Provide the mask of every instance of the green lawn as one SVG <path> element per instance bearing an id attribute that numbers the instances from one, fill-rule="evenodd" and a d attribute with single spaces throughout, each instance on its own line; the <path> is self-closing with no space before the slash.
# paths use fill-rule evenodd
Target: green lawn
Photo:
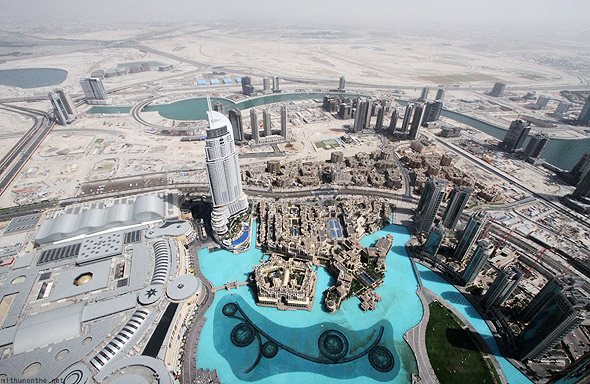
<path id="1" fill-rule="evenodd" d="M 430 315 L 426 335 L 426 347 L 431 364 L 441 384 L 480 383 L 494 383 L 497 375 L 493 367 L 488 365 L 476 344 L 470 331 L 462 328 L 462 322 L 448 310 L 436 301 L 429 305 Z"/>

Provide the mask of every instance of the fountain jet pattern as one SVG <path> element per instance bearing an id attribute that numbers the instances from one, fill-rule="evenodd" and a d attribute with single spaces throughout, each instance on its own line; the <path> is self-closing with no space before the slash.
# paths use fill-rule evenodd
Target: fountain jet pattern
<path id="1" fill-rule="evenodd" d="M 321 356 L 312 356 L 298 351 L 276 340 L 254 324 L 237 303 L 231 302 L 224 305 L 222 312 L 225 316 L 241 321 L 231 330 L 230 339 L 235 346 L 242 348 L 251 344 L 254 340 L 258 340 L 258 353 L 255 361 L 244 373 L 249 373 L 256 367 L 263 357 L 270 359 L 276 356 L 280 348 L 289 353 L 309 361 L 320 364 L 342 364 L 354 361 L 366 355 L 372 367 L 379 372 L 390 372 L 394 366 L 394 357 L 390 350 L 380 344 L 385 328 L 381 325 L 374 340 L 364 351 L 354 355 L 348 355 L 349 341 L 342 332 L 335 330 L 326 330 L 318 337 L 318 346 Z"/>

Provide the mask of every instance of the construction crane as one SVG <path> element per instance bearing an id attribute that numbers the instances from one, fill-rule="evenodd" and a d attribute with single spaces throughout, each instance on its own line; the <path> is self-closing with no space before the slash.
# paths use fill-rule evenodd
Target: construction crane
<path id="1" fill-rule="evenodd" d="M 486 224 L 482 233 L 479 237 L 479 239 L 483 239 L 487 237 L 490 231 L 492 226 L 496 219 L 495 217 L 492 217 Z"/>
<path id="2" fill-rule="evenodd" d="M 510 236 L 514 230 L 515 229 L 511 229 L 508 233 L 506 233 L 499 243 L 496 246 L 492 252 L 490 256 L 490 259 L 494 257 L 498 250 L 506 241 Z"/>
<path id="3" fill-rule="evenodd" d="M 552 251 L 556 249 L 557 248 L 545 248 L 539 251 L 538 250 L 538 255 L 526 272 L 524 276 L 524 278 L 527 278 L 530 273 L 530 272 L 538 262 L 544 254 L 545 252 L 549 250 Z"/>

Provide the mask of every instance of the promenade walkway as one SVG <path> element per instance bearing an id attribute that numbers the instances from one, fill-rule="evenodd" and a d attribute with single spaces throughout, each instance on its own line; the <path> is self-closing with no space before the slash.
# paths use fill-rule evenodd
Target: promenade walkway
<path id="1" fill-rule="evenodd" d="M 195 275 L 203 282 L 205 291 L 205 297 L 201 303 L 195 311 L 195 319 L 186 338 L 185 351 L 182 365 L 180 382 L 193 384 L 198 383 L 219 383 L 216 372 L 212 371 L 198 370 L 196 366 L 197 349 L 200 335 L 206 320 L 204 315 L 214 301 L 215 295 L 214 288 L 210 281 L 205 278 L 201 271 L 198 258 L 198 250 L 197 246 L 194 242 L 188 249 L 189 256 L 194 258 L 193 262 L 194 264 Z"/>
<path id="2" fill-rule="evenodd" d="M 431 301 L 424 295 L 423 290 L 425 289 L 422 285 L 422 281 L 418 270 L 413 259 L 410 258 L 414 272 L 418 282 L 417 294 L 422 303 L 423 309 L 423 316 L 419 324 L 404 334 L 404 338 L 408 343 L 413 351 L 417 362 L 419 379 L 414 382 L 421 383 L 439 383 L 435 373 L 430 363 L 427 352 L 425 339 L 426 331 L 430 315 L 428 303 Z"/>

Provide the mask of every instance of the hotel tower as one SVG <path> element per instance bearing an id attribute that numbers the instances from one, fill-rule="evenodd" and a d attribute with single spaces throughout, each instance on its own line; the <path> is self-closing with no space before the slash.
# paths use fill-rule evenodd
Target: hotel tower
<path id="1" fill-rule="evenodd" d="M 210 99 L 208 101 L 209 105 L 208 118 L 209 126 L 206 132 L 206 167 L 213 204 L 213 210 L 211 216 L 211 223 L 213 231 L 218 235 L 222 235 L 227 232 L 229 219 L 247 210 L 248 206 L 248 200 L 242 188 L 241 177 L 237 153 L 234 142 L 232 126 L 228 118 L 222 114 L 211 109 Z"/>

